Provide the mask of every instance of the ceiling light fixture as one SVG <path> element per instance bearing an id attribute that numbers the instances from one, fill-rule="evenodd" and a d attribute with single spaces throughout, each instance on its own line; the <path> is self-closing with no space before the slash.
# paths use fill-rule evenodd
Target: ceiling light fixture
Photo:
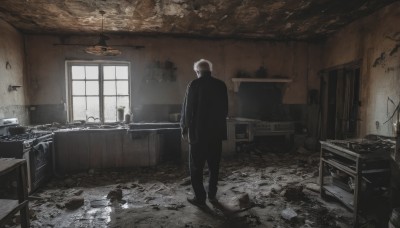
<path id="1" fill-rule="evenodd" d="M 102 16 L 102 20 L 101 31 L 98 43 L 92 46 L 85 48 L 85 52 L 91 54 L 99 56 L 117 56 L 121 54 L 121 51 L 117 49 L 111 47 L 107 45 L 106 40 L 109 40 L 109 37 L 105 35 L 104 36 L 103 30 L 104 32 L 104 17 L 105 11 L 100 11 L 100 13 Z"/>

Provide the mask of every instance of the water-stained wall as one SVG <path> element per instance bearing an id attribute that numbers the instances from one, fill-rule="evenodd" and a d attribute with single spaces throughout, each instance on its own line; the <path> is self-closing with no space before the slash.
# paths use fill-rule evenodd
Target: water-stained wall
<path id="1" fill-rule="evenodd" d="M 251 76 L 261 65 L 266 68 L 269 76 L 281 76 L 290 78 L 294 81 L 286 86 L 283 98 L 284 104 L 307 104 L 307 89 L 318 87 L 316 72 L 319 70 L 319 45 L 302 42 L 237 41 L 231 40 L 211 40 L 159 37 L 140 37 L 128 36 L 112 37 L 108 44 L 129 45 L 144 45 L 145 49 L 136 49 L 129 47 L 119 47 L 122 51 L 122 55 L 115 57 L 97 57 L 83 52 L 84 46 L 56 46 L 52 45 L 60 42 L 71 43 L 91 44 L 96 42 L 96 37 L 65 37 L 38 35 L 27 35 L 27 67 L 29 86 L 30 105 L 35 106 L 36 110 L 31 113 L 41 113 L 40 116 L 53 115 L 48 121 L 62 121 L 66 119 L 64 104 L 66 100 L 65 60 L 92 60 L 96 59 L 109 60 L 123 60 L 131 62 L 132 82 L 132 105 L 136 116 L 143 112 L 165 112 L 165 113 L 178 111 L 188 83 L 196 77 L 193 71 L 193 62 L 201 58 L 209 59 L 214 65 L 214 75 L 218 78 L 225 81 L 228 87 L 230 108 L 230 116 L 236 115 L 237 96 L 233 91 L 233 85 L 231 78 L 236 77 L 238 70 L 247 71 Z M 164 81 L 160 82 L 148 80 L 154 70 L 157 61 L 163 62 L 170 61 L 176 66 L 176 81 Z"/>
<path id="2" fill-rule="evenodd" d="M 25 94 L 26 85 L 24 82 L 24 60 L 23 37 L 19 32 L 6 22 L 0 20 L 0 118 L 18 117 L 21 123 L 24 124 L 28 123 L 28 113 L 25 106 L 26 101 Z M 9 86 L 12 85 L 23 86 L 15 91 L 9 91 Z"/>
<path id="3" fill-rule="evenodd" d="M 382 135 L 393 136 L 392 126 L 395 121 L 387 121 L 400 101 L 400 29 L 399 25 L 400 21 L 400 1 L 384 8 L 369 16 L 356 21 L 344 28 L 328 39 L 323 48 L 323 65 L 325 68 L 347 63 L 356 60 L 362 59 L 361 74 L 361 87 L 360 132 L 360 136 L 367 134 L 378 134 Z"/>

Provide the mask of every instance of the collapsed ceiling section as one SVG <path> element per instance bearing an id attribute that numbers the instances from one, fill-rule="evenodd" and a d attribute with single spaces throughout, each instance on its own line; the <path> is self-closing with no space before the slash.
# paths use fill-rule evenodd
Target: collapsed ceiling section
<path id="1" fill-rule="evenodd" d="M 100 9 L 106 11 L 104 31 L 108 33 L 135 34 L 162 34 L 184 36 L 192 36 L 238 38 L 254 38 L 284 40 L 312 40 L 325 37 L 347 24 L 356 19 L 369 14 L 397 0 L 256 0 L 2 0 L 0 6 L 0 17 L 25 33 L 52 33 L 56 34 L 97 33 L 101 30 L 101 18 L 99 14 Z"/>

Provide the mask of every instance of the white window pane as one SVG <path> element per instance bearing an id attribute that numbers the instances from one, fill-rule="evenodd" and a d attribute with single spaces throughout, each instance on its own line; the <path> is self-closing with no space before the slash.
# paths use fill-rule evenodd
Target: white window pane
<path id="1" fill-rule="evenodd" d="M 72 81 L 72 95 L 85 95 L 85 81 Z"/>
<path id="2" fill-rule="evenodd" d="M 128 66 L 116 66 L 116 78 L 119 79 L 128 79 Z"/>
<path id="3" fill-rule="evenodd" d="M 86 79 L 98 79 L 99 77 L 98 66 L 87 66 L 85 67 L 86 71 Z"/>
<path id="4" fill-rule="evenodd" d="M 73 97 L 73 120 L 86 120 L 86 102 L 85 97 Z"/>
<path id="5" fill-rule="evenodd" d="M 116 88 L 115 81 L 104 81 L 104 95 L 116 95 Z"/>
<path id="6" fill-rule="evenodd" d="M 129 95 L 128 89 L 129 91 L 128 81 L 117 81 L 117 95 Z"/>
<path id="7" fill-rule="evenodd" d="M 104 66 L 103 69 L 104 76 L 103 76 L 105 80 L 114 79 L 115 79 L 115 66 Z"/>
<path id="8" fill-rule="evenodd" d="M 99 95 L 99 82 L 97 81 L 87 81 L 86 84 L 86 95 Z"/>
<path id="9" fill-rule="evenodd" d="M 130 111 L 129 96 L 118 96 L 117 99 L 117 107 L 123 106 L 124 107 L 125 107 L 124 111 L 125 115 L 126 113 L 130 113 Z"/>
<path id="10" fill-rule="evenodd" d="M 100 114 L 99 109 L 100 111 L 99 104 L 99 97 L 87 97 L 87 109 L 86 113 L 87 117 L 91 117 L 98 118 L 100 117 Z M 96 122 L 98 121 L 100 120 L 96 120 Z"/>
<path id="11" fill-rule="evenodd" d="M 72 80 L 73 79 L 84 79 L 85 77 L 84 66 L 72 66 L 71 73 Z"/>
<path id="12" fill-rule="evenodd" d="M 116 112 L 116 106 L 117 108 L 116 101 L 116 97 L 104 97 L 104 116 L 105 122 L 113 122 L 117 121 Z"/>

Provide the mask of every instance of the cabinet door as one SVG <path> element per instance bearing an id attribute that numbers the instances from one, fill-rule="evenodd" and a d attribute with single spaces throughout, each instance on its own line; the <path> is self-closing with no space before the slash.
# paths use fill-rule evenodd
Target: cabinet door
<path id="1" fill-rule="evenodd" d="M 117 160 L 120 160 L 122 153 L 122 131 L 103 131 L 101 132 L 91 132 L 89 140 L 90 142 L 90 168 L 113 168 L 117 167 Z"/>
<path id="2" fill-rule="evenodd" d="M 64 132 L 60 133 L 55 133 L 55 165 L 56 169 L 59 174 L 64 174 L 72 172 L 83 171 L 89 169 L 90 158 L 89 153 L 89 134 L 85 132 Z"/>

